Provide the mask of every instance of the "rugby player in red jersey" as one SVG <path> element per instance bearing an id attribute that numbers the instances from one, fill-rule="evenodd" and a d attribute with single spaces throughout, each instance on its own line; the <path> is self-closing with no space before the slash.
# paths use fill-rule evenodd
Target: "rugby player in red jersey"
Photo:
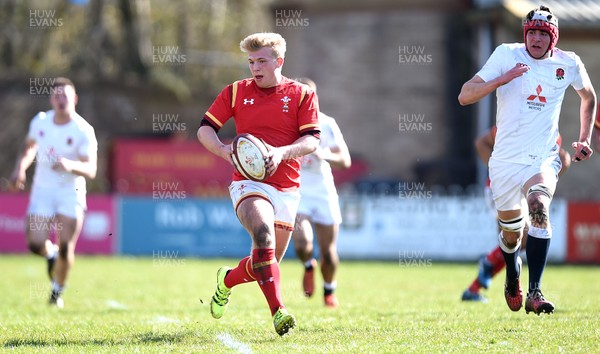
<path id="1" fill-rule="evenodd" d="M 319 143 L 318 104 L 315 93 L 305 85 L 282 76 L 286 45 L 284 38 L 277 33 L 255 33 L 242 40 L 239 48 L 248 55 L 248 64 L 252 77 L 234 82 L 223 89 L 203 117 L 197 136 L 200 142 L 211 152 L 233 164 L 231 144 L 223 144 L 216 134 L 229 118 L 234 117 L 237 134 L 249 133 L 266 142 L 269 152 L 266 161 L 268 177 L 261 182 L 249 181 L 236 171 L 229 189 L 232 201 L 239 220 L 252 238 L 252 248 L 251 255 L 242 259 L 235 268 L 221 267 L 217 273 L 217 288 L 211 302 L 211 315 L 217 319 L 222 317 L 227 307 L 232 288 L 240 284 L 257 281 L 268 303 L 276 332 L 282 336 L 297 324 L 295 317 L 287 312 L 281 297 L 279 264 L 288 246 L 292 232 L 299 201 L 300 157 L 315 151 Z"/>

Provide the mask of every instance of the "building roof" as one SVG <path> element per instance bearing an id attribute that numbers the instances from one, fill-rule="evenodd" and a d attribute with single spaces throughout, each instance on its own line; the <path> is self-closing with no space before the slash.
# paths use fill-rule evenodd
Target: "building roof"
<path id="1" fill-rule="evenodd" d="M 499 6 L 504 7 L 516 17 L 521 18 L 529 11 L 543 4 L 551 9 L 551 11 L 559 18 L 559 26 L 562 28 L 600 28 L 600 1 L 596 0 L 545 0 L 541 1 L 523 0 L 476 0 L 475 3 L 478 8 L 487 8 Z"/>

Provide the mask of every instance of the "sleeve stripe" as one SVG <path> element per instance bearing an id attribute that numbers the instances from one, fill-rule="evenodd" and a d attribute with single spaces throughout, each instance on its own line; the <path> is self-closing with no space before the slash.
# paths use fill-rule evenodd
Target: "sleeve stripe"
<path id="1" fill-rule="evenodd" d="M 231 105 L 232 109 L 235 105 L 236 100 L 238 85 L 239 81 L 235 81 L 237 82 L 234 82 L 232 86 L 233 86 L 232 94 Z"/>
<path id="2" fill-rule="evenodd" d="M 317 123 L 309 123 L 311 124 L 306 124 L 302 126 L 300 126 L 299 130 L 302 131 L 306 130 L 307 129 L 315 129 L 319 130 L 319 124 Z"/>
<path id="3" fill-rule="evenodd" d="M 207 111 L 205 114 L 205 116 L 209 118 L 211 122 L 220 128 L 222 128 L 223 124 L 213 115 L 209 112 Z"/>
<path id="4" fill-rule="evenodd" d="M 306 90 L 303 84 L 302 88 L 301 95 L 298 105 L 298 107 L 301 105 L 306 94 Z"/>

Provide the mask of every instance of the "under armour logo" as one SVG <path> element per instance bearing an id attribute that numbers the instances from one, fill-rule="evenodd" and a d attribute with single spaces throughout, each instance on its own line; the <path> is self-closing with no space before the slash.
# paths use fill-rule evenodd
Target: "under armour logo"
<path id="1" fill-rule="evenodd" d="M 253 105 L 254 103 L 254 99 L 248 99 L 244 98 L 244 105 L 251 104 L 249 105 Z"/>

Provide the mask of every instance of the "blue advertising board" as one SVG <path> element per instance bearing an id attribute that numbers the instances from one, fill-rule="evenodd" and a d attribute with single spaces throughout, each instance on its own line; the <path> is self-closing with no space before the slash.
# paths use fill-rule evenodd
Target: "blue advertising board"
<path id="1" fill-rule="evenodd" d="M 230 257 L 241 258 L 250 254 L 251 246 L 251 238 L 239 222 L 229 199 L 196 199 L 192 198 L 178 199 L 155 199 L 148 197 L 120 197 L 118 204 L 118 210 L 120 217 L 120 240 L 118 250 L 120 254 L 154 256 L 165 254 L 176 254 L 181 257 Z M 291 243 L 287 255 L 293 254 L 293 247 Z"/>

